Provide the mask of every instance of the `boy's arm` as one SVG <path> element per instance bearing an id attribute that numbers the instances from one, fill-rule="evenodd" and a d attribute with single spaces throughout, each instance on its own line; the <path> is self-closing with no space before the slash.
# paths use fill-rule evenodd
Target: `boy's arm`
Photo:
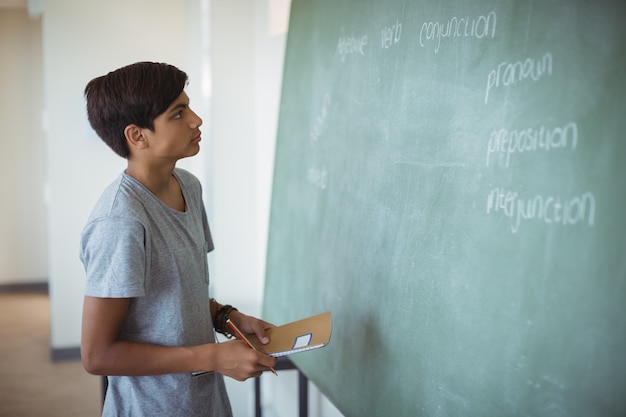
<path id="1" fill-rule="evenodd" d="M 83 310 L 81 345 L 81 355 L 84 367 L 90 373 L 100 375 L 124 375 L 128 376 L 151 375 L 200 371 L 215 371 L 239 380 L 257 376 L 275 364 L 275 359 L 250 349 L 243 342 L 235 341 L 219 344 L 209 344 L 187 347 L 170 347 L 120 340 L 119 338 L 120 330 L 130 302 L 129 298 L 101 298 L 85 296 Z"/>

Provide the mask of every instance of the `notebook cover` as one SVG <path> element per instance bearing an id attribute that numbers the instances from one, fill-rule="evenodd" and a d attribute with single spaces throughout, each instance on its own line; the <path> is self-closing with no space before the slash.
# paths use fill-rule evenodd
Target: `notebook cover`
<path id="1" fill-rule="evenodd" d="M 249 340 L 258 350 L 263 352 L 270 356 L 277 357 L 305 351 L 323 347 L 328 344 L 331 336 L 331 312 L 326 312 L 321 314 L 313 316 L 269 329 L 266 333 L 270 340 L 269 344 L 264 345 L 253 335 L 247 336 Z"/>

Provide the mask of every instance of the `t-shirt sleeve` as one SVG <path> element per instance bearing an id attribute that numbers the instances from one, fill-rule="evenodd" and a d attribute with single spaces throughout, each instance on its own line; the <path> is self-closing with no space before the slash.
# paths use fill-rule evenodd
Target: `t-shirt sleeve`
<path id="1" fill-rule="evenodd" d="M 86 280 L 85 295 L 94 297 L 109 298 L 124 298 L 137 297 L 145 295 L 144 285 L 146 274 L 147 257 L 150 249 L 146 247 L 146 232 L 141 223 L 129 219 L 105 217 L 93 220 L 84 229 L 81 238 L 80 258 L 83 263 L 86 274 Z"/>

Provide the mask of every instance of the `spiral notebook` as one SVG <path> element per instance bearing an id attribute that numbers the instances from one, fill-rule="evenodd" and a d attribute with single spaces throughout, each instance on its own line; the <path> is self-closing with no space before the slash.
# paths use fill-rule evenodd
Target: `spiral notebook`
<path id="1" fill-rule="evenodd" d="M 265 353 L 269 356 L 275 357 L 279 357 L 301 352 L 320 348 L 325 346 L 329 343 L 331 335 L 331 311 L 320 314 L 296 321 L 272 328 L 265 332 L 266 336 L 270 339 L 269 343 L 264 345 L 253 335 L 247 336 L 248 340 L 258 350 Z"/>

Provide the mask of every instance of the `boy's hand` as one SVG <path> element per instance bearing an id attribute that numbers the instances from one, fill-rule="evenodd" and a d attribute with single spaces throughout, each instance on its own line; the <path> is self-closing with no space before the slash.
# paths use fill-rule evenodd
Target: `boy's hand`
<path id="1" fill-rule="evenodd" d="M 275 365 L 278 359 L 268 356 L 258 351 L 251 349 L 242 340 L 233 340 L 227 342 L 214 345 L 216 349 L 216 371 L 239 381 L 243 381 L 249 378 L 259 377 L 262 373 Z"/>
<path id="2" fill-rule="evenodd" d="M 266 344 L 269 342 L 269 338 L 265 335 L 265 331 L 275 326 L 262 320 L 241 313 L 237 311 L 232 311 L 229 317 L 240 330 L 245 334 L 255 334 L 258 339 L 261 343 Z"/>

